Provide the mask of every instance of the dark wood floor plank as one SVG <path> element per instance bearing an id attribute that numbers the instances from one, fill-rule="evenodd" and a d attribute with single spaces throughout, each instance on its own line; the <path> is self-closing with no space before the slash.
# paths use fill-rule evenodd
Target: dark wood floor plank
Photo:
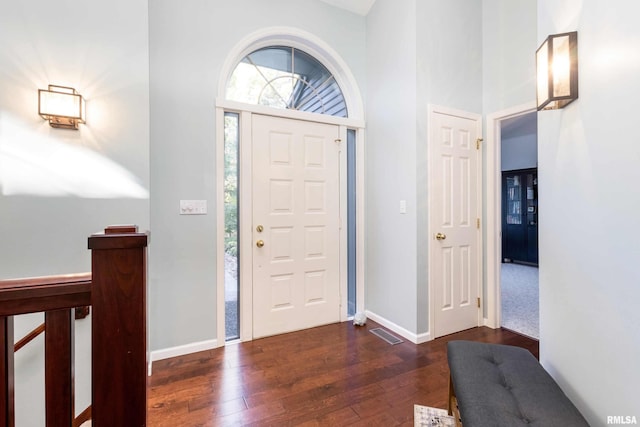
<path id="1" fill-rule="evenodd" d="M 156 362 L 148 386 L 148 424 L 155 427 L 208 426 L 413 426 L 413 404 L 446 408 L 448 396 L 448 369 L 445 344 L 450 340 L 459 339 L 523 346 L 538 357 L 539 349 L 538 342 L 504 329 L 475 328 L 418 345 L 406 342 L 392 346 L 370 333 L 369 329 L 381 326 L 370 320 L 365 327 L 355 327 L 349 323 L 334 324 L 312 329 L 253 341 Z"/>

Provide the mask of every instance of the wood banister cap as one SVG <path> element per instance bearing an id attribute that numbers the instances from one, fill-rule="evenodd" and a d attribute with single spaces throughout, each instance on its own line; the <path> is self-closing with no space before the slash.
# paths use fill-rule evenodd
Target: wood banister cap
<path id="1" fill-rule="evenodd" d="M 137 233 L 138 229 L 137 225 L 110 225 L 112 226 L 107 226 L 104 231 L 104 234 L 128 234 Z"/>
<path id="2" fill-rule="evenodd" d="M 88 249 L 122 249 L 146 247 L 148 243 L 148 233 L 139 233 L 137 225 L 113 225 L 105 228 L 104 232 L 91 235 L 88 240 Z"/>

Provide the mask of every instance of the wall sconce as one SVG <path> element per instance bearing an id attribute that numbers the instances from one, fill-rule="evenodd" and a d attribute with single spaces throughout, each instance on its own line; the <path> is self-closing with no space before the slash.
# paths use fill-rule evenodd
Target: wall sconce
<path id="1" fill-rule="evenodd" d="M 50 126 L 58 128 L 71 129 L 78 129 L 78 125 L 85 122 L 85 102 L 82 96 L 73 88 L 53 85 L 49 85 L 47 90 L 39 89 L 38 91 L 39 95 L 38 112 L 42 118 L 49 121 Z"/>
<path id="2" fill-rule="evenodd" d="M 577 32 L 570 32 L 549 36 L 536 51 L 537 75 L 537 111 L 563 108 L 578 98 L 578 70 L 577 47 Z"/>

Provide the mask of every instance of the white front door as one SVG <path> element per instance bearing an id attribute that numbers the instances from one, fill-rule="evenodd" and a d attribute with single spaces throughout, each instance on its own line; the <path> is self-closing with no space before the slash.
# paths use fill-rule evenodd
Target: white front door
<path id="1" fill-rule="evenodd" d="M 434 338 L 478 326 L 481 316 L 479 297 L 481 279 L 481 232 L 480 228 L 481 186 L 480 152 L 476 141 L 481 136 L 480 117 L 472 114 L 431 108 L 430 115 L 429 153 L 430 157 L 429 190 L 429 243 L 429 261 L 432 320 L 432 333 Z"/>
<path id="2" fill-rule="evenodd" d="M 253 114 L 252 118 L 253 260 L 253 338 L 279 334 L 340 321 L 339 252 L 339 147 L 336 141 L 339 137 L 339 126 Z"/>

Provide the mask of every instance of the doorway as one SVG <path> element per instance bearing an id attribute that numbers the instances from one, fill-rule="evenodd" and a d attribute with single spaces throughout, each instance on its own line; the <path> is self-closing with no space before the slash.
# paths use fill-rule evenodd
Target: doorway
<path id="1" fill-rule="evenodd" d="M 496 329 L 503 325 L 502 286 L 503 276 L 513 277 L 510 271 L 502 272 L 503 262 L 502 243 L 503 221 L 502 178 L 503 136 L 503 123 L 511 124 L 513 128 L 505 127 L 507 144 L 510 138 L 516 138 L 519 130 L 519 138 L 523 138 L 524 129 L 529 129 L 527 133 L 537 133 L 537 123 L 529 121 L 529 125 L 524 125 L 528 116 L 529 120 L 537 116 L 536 104 L 532 102 L 487 115 L 487 142 L 486 146 L 487 162 L 487 209 L 486 232 L 487 239 L 486 246 L 486 281 L 487 285 L 486 312 L 485 325 Z M 537 268 L 519 264 L 510 264 L 509 267 L 520 268 L 533 268 L 537 274 Z M 537 275 L 528 274 L 529 282 L 533 275 L 537 287 Z M 529 298 L 538 303 L 537 291 L 534 296 Z M 523 205 L 524 215 L 529 214 L 527 206 Z M 516 314 L 521 311 L 521 306 L 514 306 Z M 528 168 L 521 164 L 513 168 Z M 530 331 L 525 335 L 534 335 Z M 535 212 L 539 213 L 536 205 Z M 538 311 L 536 307 L 536 318 Z"/>
<path id="2" fill-rule="evenodd" d="M 502 120 L 500 133 L 502 188 L 502 245 L 500 282 L 501 318 L 500 326 L 539 340 L 538 242 L 538 214 L 537 145 L 537 112 L 531 112 L 512 118 Z"/>
<path id="3" fill-rule="evenodd" d="M 359 127 L 346 126 L 353 121 L 332 119 L 321 115 L 304 115 L 294 112 L 280 112 L 278 116 L 268 114 L 264 109 L 247 107 L 248 111 L 229 111 L 219 107 L 218 114 L 225 144 L 220 144 L 219 158 L 223 164 L 218 173 L 225 176 L 219 189 L 223 201 L 218 209 L 220 237 L 225 236 L 219 250 L 224 251 L 224 264 L 217 260 L 224 273 L 223 286 L 218 285 L 218 331 L 225 333 L 226 342 L 257 338 L 349 319 L 363 303 L 362 274 L 363 237 L 359 227 L 362 215 L 362 134 Z M 299 221 L 293 225 L 285 222 L 290 220 Z"/>
<path id="4" fill-rule="evenodd" d="M 224 345 L 226 315 L 226 296 L 231 296 L 233 305 L 237 308 L 237 334 L 229 341 L 254 339 L 254 312 L 253 307 L 256 297 L 253 293 L 253 264 L 252 255 L 258 240 L 263 240 L 265 249 L 268 242 L 253 235 L 256 231 L 253 222 L 252 161 L 252 118 L 257 115 L 333 125 L 338 129 L 340 143 L 339 174 L 339 229 L 331 238 L 339 246 L 339 321 L 346 321 L 357 310 L 364 311 L 364 236 L 362 232 L 364 220 L 364 108 L 355 78 L 336 52 L 322 40 L 297 28 L 275 27 L 270 29 L 261 29 L 248 35 L 234 46 L 223 65 L 218 84 L 218 93 L 220 97 L 216 99 L 216 190 L 218 202 L 216 206 L 217 250 L 216 267 L 217 327 L 218 345 Z M 225 202 L 225 183 L 224 122 L 227 114 L 235 114 L 238 120 L 237 230 L 237 277 L 231 274 L 234 285 L 230 292 L 225 292 L 225 254 L 226 243 Z"/>

